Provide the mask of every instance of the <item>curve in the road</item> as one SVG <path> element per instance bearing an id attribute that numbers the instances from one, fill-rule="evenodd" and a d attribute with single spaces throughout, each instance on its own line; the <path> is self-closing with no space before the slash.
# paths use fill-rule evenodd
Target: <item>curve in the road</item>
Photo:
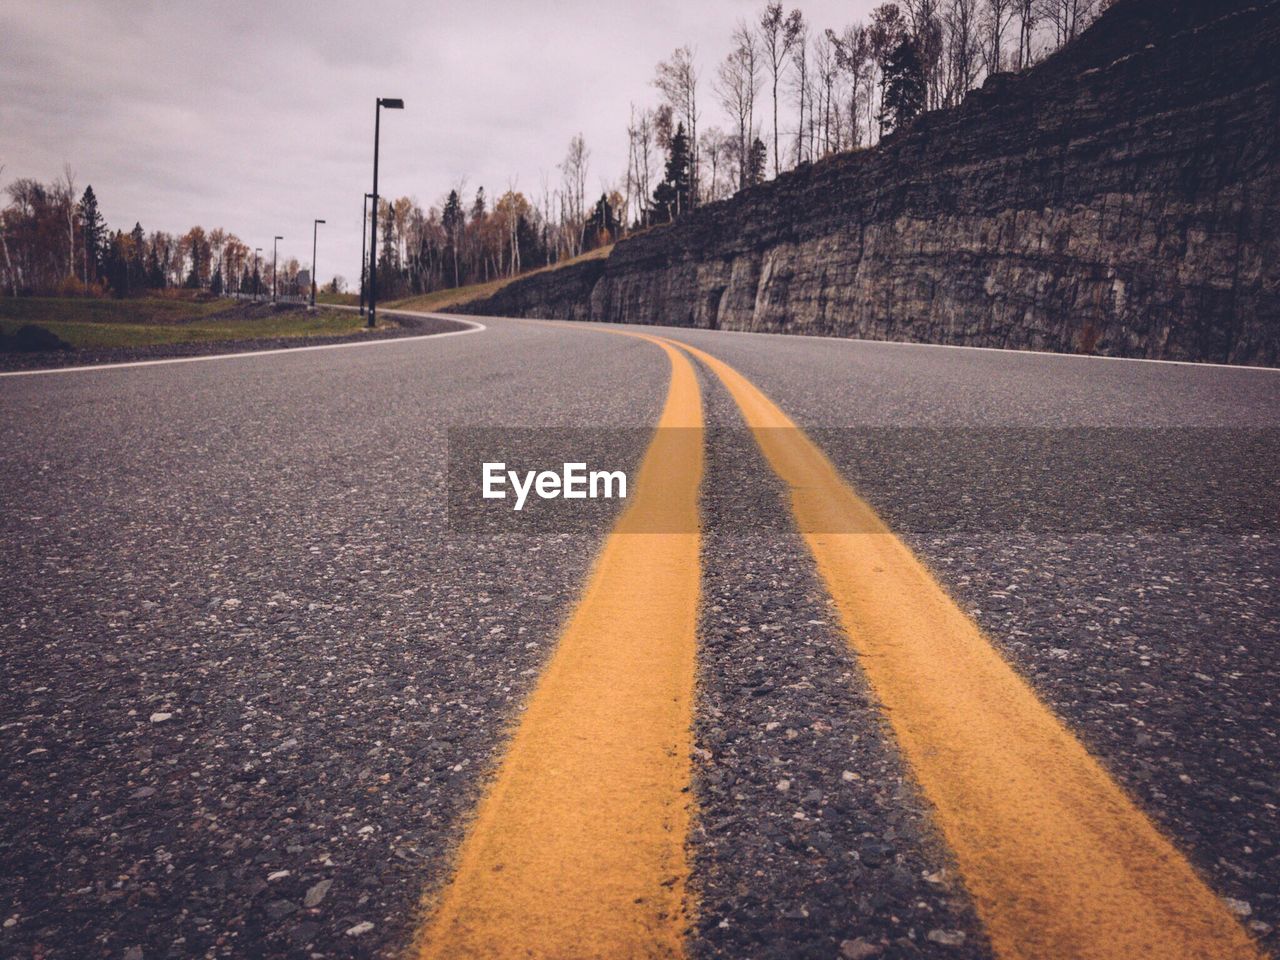
<path id="1" fill-rule="evenodd" d="M 485 324 L 460 317 L 449 316 L 448 320 L 465 325 L 463 329 L 404 337 L 393 337 L 376 340 L 363 340 L 345 343 L 329 343 L 201 355 L 38 369 L 0 372 L 0 377 L 26 377 L 59 374 L 69 374 L 121 369 L 269 356 L 279 354 L 356 348 L 417 341 L 470 334 L 485 331 Z M 409 311 L 388 310 L 387 313 L 432 319 L 443 318 L 439 315 Z M 335 306 L 334 309 L 355 311 L 354 307 Z"/>

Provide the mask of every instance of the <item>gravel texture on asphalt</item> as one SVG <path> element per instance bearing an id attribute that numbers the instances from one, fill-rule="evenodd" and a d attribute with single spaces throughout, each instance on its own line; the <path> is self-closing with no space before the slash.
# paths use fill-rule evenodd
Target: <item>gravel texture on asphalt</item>
<path id="1" fill-rule="evenodd" d="M 0 700 L 0 905 L 0 955 L 7 957 L 394 956 L 410 939 L 422 891 L 447 877 L 448 853 L 595 554 L 599 535 L 454 535 L 444 513 L 445 430 L 451 423 L 652 425 L 665 395 L 668 361 L 648 343 L 514 326 L 495 331 L 405 344 L 0 381 L 3 396 L 0 626 L 5 642 Z M 629 467 L 642 451 L 619 448 L 613 458 Z"/>
<path id="2" fill-rule="evenodd" d="M 692 955 L 707 958 L 982 957 L 989 953 L 981 927 L 895 746 L 891 733 L 850 650 L 802 538 L 792 530 L 784 491 L 741 423 L 736 407 L 714 377 L 705 377 L 709 436 L 704 505 L 704 589 L 697 707 L 695 777 L 698 819 L 691 843 L 694 887 L 700 898 Z"/>
<path id="3" fill-rule="evenodd" d="M 488 332 L 383 346 L 0 380 L 0 555 L 6 575 L 0 590 L 0 957 L 394 957 L 409 941 L 421 894 L 447 878 L 450 852 L 584 577 L 606 526 L 569 532 L 462 534 L 448 526 L 445 440 L 449 426 L 608 427 L 592 436 L 618 464 L 635 464 L 664 397 L 668 362 L 651 344 L 581 330 L 493 321 Z M 1257 431 L 1238 443 L 1187 443 L 1168 469 L 1218 481 L 1175 485 L 1176 511 L 1143 486 L 1102 490 L 1087 523 L 1069 526 L 1038 475 L 1106 476 L 1105 444 L 1026 444 L 1026 430 L 1148 427 L 1264 430 L 1280 427 L 1280 378 L 1274 373 L 683 330 L 668 331 L 735 364 L 815 436 L 1037 689 L 1176 841 L 1263 942 L 1274 948 L 1280 891 L 1277 641 L 1280 637 L 1280 538 L 1265 513 L 1275 491 L 1274 447 Z M 700 817 L 690 847 L 703 907 L 690 944 L 696 956 L 986 956 L 985 940 L 787 518 L 776 486 L 718 385 L 704 377 L 713 430 L 708 457 L 706 567 L 694 773 Z M 900 427 L 966 431 L 958 451 L 873 430 Z M 1170 517 L 1222 517 L 1221 502 L 1257 521 L 1170 529 Z M 1165 458 L 1139 444 L 1127 459 Z"/>
<path id="4" fill-rule="evenodd" d="M 1280 372 L 1111 361 L 1037 354 L 670 330 L 739 368 L 808 430 L 856 487 L 920 556 L 1034 687 L 1187 855 L 1259 940 L 1274 950 L 1280 923 L 1280 634 L 1280 442 Z M 1148 487 L 1106 479 L 1113 464 L 1172 462 L 1192 480 Z M 1098 484 L 1074 525 L 1054 489 L 1057 481 L 1075 488 L 1081 475 Z M 922 427 L 967 437 L 961 453 L 924 444 L 912 432 Z M 881 445 L 867 443 L 885 428 L 906 428 L 905 438 Z M 1095 442 L 1100 430 L 1115 430 L 1113 451 Z M 1028 444 L 1028 436 L 1044 430 L 1050 441 Z M 1151 449 L 1153 437 L 1178 450 Z M 1173 505 L 1158 498 L 1171 492 L 1183 499 Z M 1024 478 L 1048 472 L 1028 489 Z"/>
<path id="5" fill-rule="evenodd" d="M 204 341 L 117 348 L 105 348 L 34 352 L 0 352 L 0 371 L 49 369 L 73 366 L 97 365 L 180 357 L 193 357 L 364 341 L 393 339 L 467 329 L 464 323 L 437 318 L 385 310 L 384 315 L 394 319 L 395 325 L 338 336 L 284 337 Z"/>

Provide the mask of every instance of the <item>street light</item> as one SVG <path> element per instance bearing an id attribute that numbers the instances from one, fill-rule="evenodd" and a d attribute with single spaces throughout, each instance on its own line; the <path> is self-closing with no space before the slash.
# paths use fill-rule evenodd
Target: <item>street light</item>
<path id="1" fill-rule="evenodd" d="M 372 192 L 374 201 L 371 225 L 371 244 L 369 266 L 369 310 L 367 324 L 369 328 L 375 327 L 376 295 L 376 236 L 378 184 L 378 165 L 380 130 L 380 110 L 384 107 L 388 109 L 404 109 L 403 99 L 395 98 L 378 98 L 376 102 L 375 117 L 375 140 L 373 186 Z"/>
<path id="2" fill-rule="evenodd" d="M 324 219 L 315 219 L 313 225 L 313 254 L 311 284 L 311 305 L 314 309 L 316 302 L 316 244 L 318 225 L 326 223 Z"/>
<path id="3" fill-rule="evenodd" d="M 359 312 L 362 317 L 365 313 L 365 307 L 367 272 L 367 253 L 366 242 L 368 238 L 368 200 L 374 196 L 370 193 L 365 193 L 362 220 L 362 241 L 361 270 L 359 282 Z"/>
<path id="4" fill-rule="evenodd" d="M 277 240 L 284 239 L 283 236 L 275 236 L 273 240 L 273 276 L 272 299 L 272 303 L 275 304 L 277 300 Z"/>
<path id="5" fill-rule="evenodd" d="M 260 293 L 260 255 L 263 248 L 255 248 L 255 271 L 254 298 L 255 302 L 259 299 Z"/>

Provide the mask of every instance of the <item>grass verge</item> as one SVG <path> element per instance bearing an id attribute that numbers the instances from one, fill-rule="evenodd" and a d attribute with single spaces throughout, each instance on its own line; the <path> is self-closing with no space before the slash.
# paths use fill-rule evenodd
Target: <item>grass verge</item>
<path id="1" fill-rule="evenodd" d="M 360 301 L 359 293 L 332 293 L 321 290 L 317 292 L 316 298 L 317 304 L 337 305 L 348 306 L 358 306 Z"/>
<path id="2" fill-rule="evenodd" d="M 0 299 L 0 331 L 9 335 L 25 324 L 34 323 L 49 330 L 76 349 L 111 349 L 197 342 L 347 336 L 364 330 L 364 321 L 358 314 L 321 308 L 313 313 L 300 306 L 280 307 L 226 300 L 203 302 L 70 299 L 31 299 Z"/>
<path id="3" fill-rule="evenodd" d="M 163 298 L 155 297 L 127 299 L 87 298 L 3 297 L 0 301 L 0 322 L 34 323 L 44 326 L 56 322 L 93 323 L 181 323 L 212 317 L 238 302 L 226 299 Z"/>

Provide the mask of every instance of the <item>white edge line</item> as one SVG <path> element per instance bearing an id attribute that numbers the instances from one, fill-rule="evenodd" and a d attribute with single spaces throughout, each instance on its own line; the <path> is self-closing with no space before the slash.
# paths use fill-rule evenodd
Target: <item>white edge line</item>
<path id="1" fill-rule="evenodd" d="M 204 355 L 53 368 L 0 372 L 0 378 L 74 373 L 231 359 L 258 357 L 286 353 L 375 346 L 397 343 L 403 343 L 468 334 L 486 330 L 486 326 L 479 322 L 449 315 L 387 309 L 386 314 L 445 320 L 465 324 L 466 329 L 403 337 L 391 337 L 343 343 L 337 343 Z M 326 305 L 331 308 L 353 310 L 358 308 L 335 305 Z"/>
<path id="2" fill-rule="evenodd" d="M 778 332 L 773 331 L 715 330 L 707 328 L 656 324 L 616 323 L 604 321 L 569 321 L 544 318 L 527 318 L 490 316 L 485 319 L 522 320 L 540 323 L 580 324 L 587 328 L 629 327 L 638 330 L 662 329 L 667 331 L 738 335 L 742 336 L 816 340 L 831 343 L 865 344 L 912 348 L 916 347 L 987 352 L 1010 356 L 1023 357 L 1068 358 L 1086 361 L 1105 361 L 1183 366 L 1192 368 L 1266 372 L 1273 374 L 1280 373 L 1280 367 L 1208 362 L 1171 360 L 1068 353 L 1055 351 L 977 346 L 958 344 L 945 344 Z M 444 315 L 451 319 L 462 319 L 451 315 Z"/>

